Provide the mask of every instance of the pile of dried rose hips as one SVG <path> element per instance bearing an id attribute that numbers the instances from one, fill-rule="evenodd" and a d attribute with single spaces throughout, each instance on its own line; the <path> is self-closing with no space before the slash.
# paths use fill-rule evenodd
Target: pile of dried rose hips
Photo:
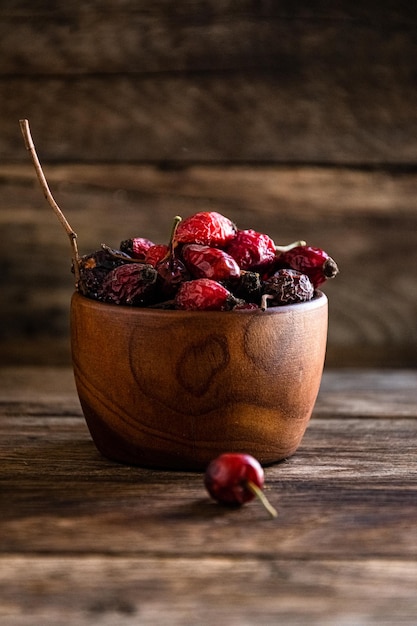
<path id="1" fill-rule="evenodd" d="M 100 249 L 79 259 L 79 278 L 76 288 L 82 295 L 105 303 L 134 306 L 186 310 L 208 310 L 265 309 L 269 306 L 277 306 L 301 302 L 312 299 L 318 286 L 339 272 L 336 263 L 325 251 L 299 242 L 282 247 L 276 245 L 269 236 L 250 229 L 240 230 L 226 217 L 214 211 L 197 213 L 183 220 L 176 216 L 169 244 L 156 244 L 141 236 L 122 241 L 117 251 L 103 244 Z"/>

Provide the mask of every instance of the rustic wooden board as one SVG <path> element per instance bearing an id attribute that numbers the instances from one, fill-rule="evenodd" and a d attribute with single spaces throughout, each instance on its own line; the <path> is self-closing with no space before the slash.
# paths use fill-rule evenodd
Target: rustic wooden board
<path id="1" fill-rule="evenodd" d="M 395 164 L 416 163 L 417 108 L 414 61 L 417 52 L 415 7 L 407 4 L 366 2 L 357 7 L 345 1 L 332 8 L 326 3 L 238 3 L 215 1 L 200 3 L 183 0 L 172 7 L 170 2 L 102 2 L 76 7 L 60 1 L 53 8 L 44 3 L 12 2 L 0 9 L 0 152 L 13 160 L 24 160 L 15 125 L 20 117 L 30 117 L 37 134 L 43 138 L 44 156 L 50 160 L 101 161 L 234 161 Z"/>
<path id="2" fill-rule="evenodd" d="M 68 246 L 49 214 L 31 171 L 18 126 L 19 118 L 29 118 L 41 160 L 49 165 L 47 172 L 58 199 L 79 233 L 82 250 L 89 251 L 103 241 L 115 244 L 135 231 L 165 241 L 172 216 L 210 208 L 226 213 L 238 223 L 269 232 L 279 241 L 303 238 L 328 250 L 338 261 L 342 274 L 325 289 L 331 299 L 328 358 L 329 365 L 415 366 L 417 290 L 413 269 L 416 265 L 416 230 L 417 96 L 415 80 L 417 9 L 412 3 L 366 1 L 357 6 L 343 0 L 332 6 L 322 1 L 289 3 L 213 0 L 203 2 L 156 0 L 94 0 L 85 5 L 11 0 L 0 5 L 0 250 L 2 301 L 0 312 L 0 359 L 4 362 L 69 363 L 68 304 L 73 283 L 68 268 Z"/>
<path id="3" fill-rule="evenodd" d="M 174 4 L 169 1 L 110 1 L 89 2 L 88 6 L 56 1 L 52 7 L 49 2 L 10 1 L 0 7 L 0 36 L 1 43 L 0 74 L 20 76 L 26 75 L 141 74 L 168 72 L 240 71 L 244 69 L 271 69 L 288 84 L 309 76 L 311 68 L 321 69 L 323 78 L 327 67 L 340 74 L 344 72 L 359 78 L 369 73 L 380 80 L 384 69 L 384 79 L 394 78 L 388 68 L 393 65 L 405 77 L 412 66 L 412 57 L 406 53 L 415 49 L 416 8 L 408 3 L 366 1 L 357 6 L 343 0 L 334 5 L 321 1 L 312 3 L 305 0 L 296 3 L 243 1 L 238 3 L 221 0 L 199 2 L 180 0 Z"/>
<path id="4" fill-rule="evenodd" d="M 232 218 L 241 228 L 251 227 L 269 233 L 277 243 L 285 243 L 302 238 L 327 250 L 339 263 L 340 275 L 324 287 L 330 302 L 328 361 L 330 365 L 348 365 L 411 366 L 416 364 L 417 326 L 417 285 L 413 274 L 417 263 L 417 228 L 415 208 L 417 177 L 413 174 L 348 169 L 312 168 L 195 166 L 178 170 L 165 170 L 150 166 L 47 165 L 45 171 L 54 195 L 78 234 L 81 254 L 98 248 L 102 242 L 117 248 L 122 239 L 141 234 L 161 243 L 168 240 L 173 215 L 185 216 L 199 210 L 217 210 Z M 74 281 L 70 271 L 70 251 L 67 237 L 44 199 L 31 164 L 0 166 L 0 224 L 3 297 L 0 312 L 1 355 L 12 362 L 69 363 L 68 310 Z"/>
<path id="5" fill-rule="evenodd" d="M 272 557 L 260 561 L 249 558 L 232 559 L 224 556 L 197 559 L 152 557 L 136 559 L 116 555 L 112 557 L 101 556 L 78 559 L 66 556 L 30 557 L 13 556 L 2 559 L 0 582 L 3 600 L 0 613 L 8 626 L 28 626 L 36 622 L 51 626 L 88 626 L 98 624 L 116 624 L 120 626 L 154 626 L 168 621 L 175 626 L 192 626 L 197 622 L 206 626 L 215 626 L 220 623 L 236 626 L 269 625 L 282 622 L 289 626 L 320 626 L 340 623 L 364 626 L 413 626 L 417 605 L 414 594 L 417 571 L 415 562 L 405 563 L 390 559 L 373 559 L 364 564 L 351 560 L 290 561 Z"/>
<path id="6" fill-rule="evenodd" d="M 166 621 L 180 625 L 228 623 L 234 626 L 278 623 L 319 626 L 342 623 L 369 626 L 414 625 L 417 606 L 415 591 L 417 545 L 415 527 L 417 472 L 414 445 L 417 398 L 416 371 L 326 371 L 313 418 L 299 451 L 288 461 L 266 469 L 266 494 L 280 511 L 277 520 L 269 519 L 259 505 L 251 503 L 241 509 L 224 509 L 207 498 L 200 473 L 162 472 L 112 464 L 98 455 L 91 441 L 78 405 L 71 371 L 65 368 L 10 368 L 0 370 L 0 599 L 0 619 L 9 626 L 27 626 L 35 622 L 54 626 L 106 624 L 160 624 Z M 338 396 L 339 408 L 332 406 Z"/>
<path id="7" fill-rule="evenodd" d="M 90 441 L 83 421 L 49 417 L 48 421 L 33 417 L 14 421 L 24 431 L 19 443 L 10 455 L 10 443 L 2 445 L 1 505 L 2 509 L 0 549 L 4 553 L 116 554 L 152 556 L 156 550 L 170 556 L 237 556 L 249 553 L 256 557 L 357 559 L 370 558 L 417 559 L 417 545 L 415 526 L 416 500 L 416 470 L 412 442 L 416 422 L 408 419 L 378 426 L 378 420 L 331 422 L 320 420 L 312 423 L 296 456 L 281 465 L 268 468 L 266 494 L 279 513 L 278 522 L 271 521 L 261 506 L 254 503 L 241 510 L 226 510 L 209 500 L 199 474 L 168 473 L 116 466 L 99 457 Z M 2 432 L 9 434 L 11 429 L 6 420 L 2 420 Z M 245 529 L 251 526 L 263 531 L 246 534 Z M 386 442 L 388 438 L 397 449 L 394 453 Z M 340 437 L 341 429 L 354 432 Z"/>
<path id="8" fill-rule="evenodd" d="M 196 162 L 257 162 L 378 165 L 385 163 L 404 165 L 417 163 L 417 150 L 415 139 L 417 120 L 417 94 L 411 84 L 404 85 L 394 81 L 378 83 L 372 88 L 369 76 L 352 90 L 353 77 L 337 76 L 329 71 L 326 81 L 314 77 L 286 86 L 276 75 L 242 72 L 222 75 L 149 77 L 105 76 L 62 78 L 36 77 L 4 77 L 1 82 L 0 119 L 0 150 L 10 160 L 23 161 L 25 157 L 16 128 L 19 118 L 29 118 L 37 137 L 43 137 L 43 156 L 50 161 L 104 162 L 109 161 Z"/>
<path id="9" fill-rule="evenodd" d="M 1 491 L 0 549 L 4 552 L 85 552 L 138 555 L 154 553 L 155 547 L 171 555 L 235 555 L 250 552 L 259 556 L 348 558 L 370 557 L 411 558 L 417 556 L 417 538 L 414 530 L 417 469 L 414 446 L 417 398 L 415 373 L 400 373 L 390 382 L 391 372 L 374 379 L 361 373 L 351 375 L 325 374 L 321 391 L 311 423 L 296 455 L 287 461 L 266 469 L 268 497 L 279 510 L 278 522 L 271 521 L 260 506 L 251 505 L 241 510 L 226 511 L 207 498 L 200 473 L 165 472 L 118 465 L 101 457 L 94 447 L 78 405 L 70 371 L 24 369 L 21 373 L 6 372 L 2 384 L 6 391 L 1 393 L 0 448 L 2 454 Z M 265 545 L 264 534 L 244 534 L 244 527 L 260 523 L 271 540 Z M 339 399 L 340 413 L 329 411 L 333 392 Z M 385 398 L 397 393 L 398 403 L 386 406 Z M 23 400 L 16 398 L 16 388 L 23 390 Z M 342 379 L 346 381 L 343 390 L 337 382 Z M 363 398 L 368 398 L 368 408 L 364 407 Z"/>

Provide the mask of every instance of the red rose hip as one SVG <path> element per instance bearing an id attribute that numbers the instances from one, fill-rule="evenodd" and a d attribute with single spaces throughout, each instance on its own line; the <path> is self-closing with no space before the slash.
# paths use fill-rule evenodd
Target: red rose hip
<path id="1" fill-rule="evenodd" d="M 137 259 L 145 263 L 146 254 L 149 248 L 155 245 L 152 241 L 146 238 L 140 237 L 136 237 L 134 238 L 128 239 L 121 242 L 120 246 L 120 250 L 128 254 L 133 258 Z"/>
<path id="2" fill-rule="evenodd" d="M 242 453 L 224 453 L 210 462 L 206 470 L 204 477 L 204 483 L 207 490 L 212 498 L 223 504 L 232 505 L 241 505 L 258 497 L 272 517 L 277 517 L 277 512 L 268 501 L 262 491 L 264 484 L 264 472 L 262 467 L 258 461 L 251 455 Z"/>
<path id="3" fill-rule="evenodd" d="M 154 244 L 153 246 L 149 247 L 145 254 L 145 263 L 155 267 L 165 258 L 169 255 L 169 246 L 165 244 Z"/>
<path id="4" fill-rule="evenodd" d="M 132 263 L 119 266 L 107 274 L 103 282 L 100 297 L 104 301 L 111 304 L 118 304 L 136 306 L 146 306 L 152 301 L 157 277 L 157 272 L 152 266 L 139 263 Z"/>
<path id="5" fill-rule="evenodd" d="M 231 255 L 236 261 L 242 270 L 258 269 L 264 269 L 272 265 L 276 257 L 276 249 L 274 241 L 267 234 L 259 233 L 252 229 L 238 231 L 235 237 L 226 248 L 227 253 Z"/>
<path id="6" fill-rule="evenodd" d="M 182 283 L 177 292 L 175 299 L 175 308 L 183 310 L 230 310 L 238 301 L 225 287 L 216 281 L 206 278 L 201 278 Z"/>
<path id="7" fill-rule="evenodd" d="M 240 277 L 240 268 L 234 259 L 224 251 L 218 248 L 196 244 L 185 245 L 182 251 L 182 257 L 191 274 L 196 278 L 209 278 L 218 281 Z"/>
<path id="8" fill-rule="evenodd" d="M 336 262 L 323 250 L 317 247 L 305 245 L 296 246 L 279 255 L 276 262 L 282 267 L 287 267 L 300 272 L 308 276 L 314 287 L 316 288 L 327 280 L 335 277 L 339 271 Z"/>
<path id="9" fill-rule="evenodd" d="M 212 212 L 199 212 L 184 219 L 179 225 L 175 234 L 175 241 L 182 244 L 189 243 L 194 243 L 219 247 L 223 246 L 234 238 L 236 233 L 236 227 L 230 219 L 214 211 Z"/>

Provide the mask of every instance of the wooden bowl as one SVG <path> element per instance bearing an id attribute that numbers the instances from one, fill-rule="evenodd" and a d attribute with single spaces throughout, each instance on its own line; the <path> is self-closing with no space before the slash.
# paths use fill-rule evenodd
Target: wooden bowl
<path id="1" fill-rule="evenodd" d="M 75 293 L 71 303 L 71 336 L 74 373 L 81 406 L 93 440 L 104 457 L 125 463 L 164 469 L 201 470 L 219 453 L 239 451 L 251 454 L 265 465 L 287 458 L 295 452 L 303 436 L 317 397 L 324 363 L 327 335 L 327 297 L 321 293 L 310 302 L 261 310 L 245 310 L 228 312 L 159 310 L 102 304 Z"/>

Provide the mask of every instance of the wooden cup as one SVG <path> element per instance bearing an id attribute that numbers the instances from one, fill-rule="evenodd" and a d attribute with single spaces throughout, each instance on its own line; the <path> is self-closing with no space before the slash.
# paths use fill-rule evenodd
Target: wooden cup
<path id="1" fill-rule="evenodd" d="M 71 304 L 71 337 L 74 375 L 82 409 L 95 446 L 105 457 L 124 463 L 163 469 L 203 470 L 211 459 L 224 452 L 245 452 L 253 455 L 264 465 L 279 461 L 292 455 L 299 445 L 311 416 L 319 388 L 324 364 L 327 336 L 327 298 L 321 292 L 310 302 L 261 310 L 244 310 L 231 312 L 162 310 L 109 305 L 94 301 L 74 293 Z"/>

